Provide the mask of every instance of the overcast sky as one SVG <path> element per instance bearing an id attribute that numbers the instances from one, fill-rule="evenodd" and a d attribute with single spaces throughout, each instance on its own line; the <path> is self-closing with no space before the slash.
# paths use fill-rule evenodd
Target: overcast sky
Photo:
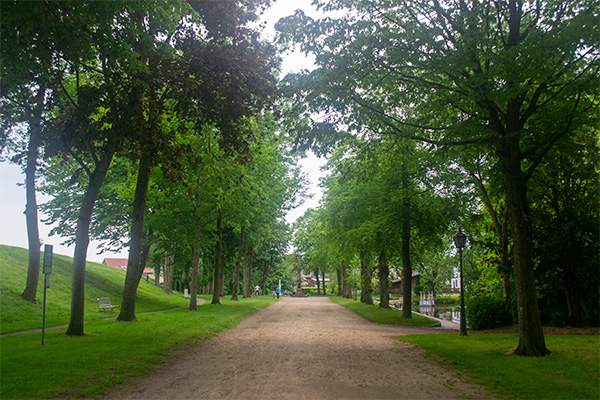
<path id="1" fill-rule="evenodd" d="M 17 185 L 24 183 L 24 176 L 21 172 L 21 168 L 7 162 L 0 162 L 0 244 L 3 244 L 27 248 L 27 237 L 25 216 L 23 212 L 25 208 L 25 188 Z M 316 9 L 311 4 L 311 0 L 279 0 L 265 13 L 264 18 L 267 23 L 264 36 L 271 39 L 274 34 L 273 25 L 282 17 L 293 14 L 296 9 L 302 9 L 306 14 L 314 17 L 318 16 Z M 302 206 L 288 214 L 287 221 L 291 222 L 301 216 L 308 207 L 316 207 L 321 197 L 321 191 L 317 186 L 319 178 L 322 174 L 319 169 L 326 161 L 311 155 L 306 159 L 302 160 L 301 164 L 312 184 L 309 191 L 314 194 L 313 198 L 306 201 Z M 299 52 L 284 55 L 282 68 L 284 74 L 314 68 L 313 59 L 306 57 Z M 49 236 L 50 227 L 40 222 L 39 227 L 41 243 L 54 245 L 53 250 L 55 254 L 67 255 L 72 257 L 74 248 L 60 245 L 62 238 L 57 236 Z M 101 255 L 97 254 L 97 243 L 91 241 L 86 259 L 101 263 L 104 257 L 119 257 L 126 258 L 128 255 L 126 251 L 118 254 L 107 252 Z M 37 199 L 38 203 L 44 203 L 48 198 L 38 194 Z"/>

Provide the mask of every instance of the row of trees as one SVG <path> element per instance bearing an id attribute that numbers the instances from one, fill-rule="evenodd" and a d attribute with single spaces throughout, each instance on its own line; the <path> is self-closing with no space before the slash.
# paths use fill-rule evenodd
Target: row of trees
<path id="1" fill-rule="evenodd" d="M 119 321 L 135 321 L 135 303 L 137 287 L 151 251 L 191 262 L 191 310 L 195 310 L 201 260 L 214 256 L 214 303 L 218 303 L 223 285 L 222 236 L 230 228 L 239 238 L 239 248 L 233 280 L 233 298 L 237 298 L 242 253 L 246 252 L 245 291 L 247 295 L 254 252 L 272 253 L 271 262 L 286 248 L 285 228 L 281 221 L 283 211 L 296 201 L 301 181 L 292 158 L 286 155 L 287 144 L 279 137 L 273 106 L 277 98 L 277 57 L 273 46 L 260 40 L 258 32 L 249 28 L 270 0 L 233 2 L 144 0 L 135 2 L 5 2 L 2 6 L 2 150 L 11 152 L 13 161 L 23 163 L 26 174 L 27 202 L 26 210 L 30 256 L 27 284 L 22 297 L 35 301 L 39 274 L 40 242 L 37 225 L 36 179 L 41 178 L 40 190 L 54 198 L 42 207 L 49 223 L 56 223 L 55 232 L 74 244 L 71 315 L 67 335 L 83 335 L 85 264 L 90 237 L 104 241 L 107 248 L 116 249 L 126 240 L 129 254 Z"/>
<path id="2" fill-rule="evenodd" d="M 598 139 L 599 5 L 586 0 L 560 1 L 420 1 L 339 0 L 318 2 L 323 9 L 345 11 L 342 17 L 314 20 L 300 11 L 277 24 L 282 42 L 296 44 L 316 56 L 317 70 L 288 77 L 284 82 L 295 102 L 290 111 L 298 114 L 294 121 L 298 144 L 323 153 L 333 152 L 332 173 L 325 183 L 327 193 L 318 222 L 329 233 L 326 245 L 335 247 L 343 281 L 350 254 L 357 254 L 363 271 L 362 288 L 368 292 L 372 254 L 379 255 L 380 273 L 385 281 L 387 253 L 397 252 L 403 268 L 403 281 L 408 284 L 414 258 L 440 252 L 439 243 L 459 225 L 468 229 L 473 242 L 483 247 L 501 275 L 505 298 L 509 305 L 511 281 L 516 293 L 519 339 L 515 354 L 537 356 L 548 354 L 543 334 L 536 287 L 551 290 L 563 287 L 572 322 L 580 321 L 584 304 L 597 311 L 598 257 L 598 159 Z M 586 285 L 579 277 L 584 275 L 594 287 Z M 406 318 L 410 308 L 404 298 Z"/>

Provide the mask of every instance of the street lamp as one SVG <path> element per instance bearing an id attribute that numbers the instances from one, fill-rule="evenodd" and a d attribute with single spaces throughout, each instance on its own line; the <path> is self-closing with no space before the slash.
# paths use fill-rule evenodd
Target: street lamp
<path id="1" fill-rule="evenodd" d="M 467 238 L 460 228 L 458 232 L 454 237 L 454 243 L 457 248 L 459 252 L 460 278 L 460 324 L 459 335 L 463 336 L 467 335 L 465 310 L 464 297 L 463 272 L 462 261 L 462 251 L 466 244 L 466 240 Z"/>

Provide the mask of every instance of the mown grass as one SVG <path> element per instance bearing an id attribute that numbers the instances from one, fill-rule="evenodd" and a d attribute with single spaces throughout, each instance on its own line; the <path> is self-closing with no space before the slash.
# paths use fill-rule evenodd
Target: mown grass
<path id="1" fill-rule="evenodd" d="M 22 331 L 41 328 L 43 291 L 43 276 L 40 272 L 40 282 L 38 286 L 37 303 L 24 300 L 20 296 L 26 285 L 28 254 L 26 249 L 0 245 L 0 334 Z M 125 272 L 117 269 L 96 263 L 88 262 L 86 266 L 85 295 L 85 322 L 111 317 L 100 310 L 96 301 L 96 297 L 110 297 L 112 304 L 120 304 L 125 277 Z M 50 287 L 47 291 L 46 320 L 46 327 L 68 324 L 70 316 L 71 296 L 72 258 L 60 255 L 54 255 L 52 272 L 50 276 Z M 151 283 L 141 281 L 139 286 L 135 312 L 140 313 L 187 306 L 190 301 L 182 296 L 173 296 L 165 295 L 160 288 Z"/>
<path id="2" fill-rule="evenodd" d="M 600 399 L 600 337 L 581 335 L 546 335 L 546 343 L 552 354 L 545 357 L 528 357 L 509 355 L 518 342 L 518 334 L 469 334 L 468 336 L 448 335 L 422 335 L 402 336 L 401 339 L 409 341 L 433 354 L 440 356 L 445 366 L 464 370 L 478 382 L 502 397 L 526 399 Z"/>
<path id="3" fill-rule="evenodd" d="M 174 353 L 174 349 L 185 349 L 185 345 L 214 335 L 234 325 L 246 316 L 274 302 L 271 296 L 263 296 L 232 302 L 223 298 L 220 305 L 203 305 L 195 312 L 188 312 L 189 299 L 179 294 L 167 295 L 160 288 L 142 281 L 139 286 L 136 307 L 137 323 L 115 323 L 117 312 L 112 316 L 99 310 L 95 297 L 110 297 L 113 303 L 120 303 L 125 276 L 124 271 L 93 263 L 86 264 L 85 310 L 85 337 L 69 337 L 64 334 L 66 329 L 46 330 L 45 345 L 41 346 L 41 334 L 37 332 L 0 338 L 0 399 L 71 398 L 84 396 L 99 397 L 116 383 L 149 370 Z M 0 245 L 0 330 L 2 334 L 41 328 L 43 286 L 41 278 L 38 290 L 38 304 L 26 301 L 19 297 L 25 287 L 27 268 L 27 250 Z M 71 258 L 55 254 L 47 298 L 46 327 L 68 324 L 70 315 Z M 169 310 L 178 307 L 187 307 L 179 310 L 150 314 L 144 314 L 153 311 Z M 210 302 L 212 296 L 199 296 Z"/>
<path id="4" fill-rule="evenodd" d="M 378 305 L 368 305 L 355 300 L 344 298 L 338 296 L 334 296 L 329 298 L 336 303 L 346 307 L 352 310 L 359 315 L 368 320 L 375 323 L 408 326 L 433 326 L 439 323 L 438 322 L 430 318 L 419 315 L 413 313 L 411 319 L 403 318 L 401 317 L 402 313 L 394 309 L 387 309 L 379 308 Z"/>
<path id="5" fill-rule="evenodd" d="M 139 323 L 116 323 L 112 320 L 96 320 L 85 324 L 86 335 L 82 337 L 67 337 L 62 330 L 46 331 L 45 346 L 40 345 L 40 334 L 35 333 L 0 338 L 1 357 L 0 374 L 2 378 L 0 385 L 0 395 L 2 399 L 95 397 L 102 395 L 115 384 L 120 383 L 129 377 L 138 375 L 158 365 L 178 347 L 185 349 L 184 345 L 212 336 L 223 330 L 233 326 L 246 316 L 276 301 L 269 296 L 260 296 L 233 302 L 222 298 L 222 305 L 202 305 L 195 313 L 184 309 L 152 314 L 138 314 Z M 210 296 L 203 296 L 209 301 Z"/>

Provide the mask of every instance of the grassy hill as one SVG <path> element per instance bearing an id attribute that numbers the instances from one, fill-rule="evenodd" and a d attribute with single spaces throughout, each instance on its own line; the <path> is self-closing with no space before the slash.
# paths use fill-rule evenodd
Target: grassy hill
<path id="1" fill-rule="evenodd" d="M 28 253 L 26 249 L 0 245 L 0 334 L 41 328 L 44 274 L 40 271 L 40 281 L 38 287 L 37 303 L 26 301 L 19 296 L 25 288 L 27 273 Z M 88 261 L 86 265 L 85 296 L 85 321 L 102 319 L 108 316 L 99 309 L 96 297 L 110 297 L 112 304 L 120 304 L 125 277 L 125 271 Z M 46 327 L 68 324 L 70 316 L 72 263 L 72 258 L 54 254 L 52 270 L 50 277 L 50 287 L 47 291 L 46 320 Z M 139 286 L 136 307 L 137 313 L 169 309 L 189 305 L 189 300 L 180 295 L 168 295 L 163 293 L 161 289 L 153 284 L 142 281 Z"/>

